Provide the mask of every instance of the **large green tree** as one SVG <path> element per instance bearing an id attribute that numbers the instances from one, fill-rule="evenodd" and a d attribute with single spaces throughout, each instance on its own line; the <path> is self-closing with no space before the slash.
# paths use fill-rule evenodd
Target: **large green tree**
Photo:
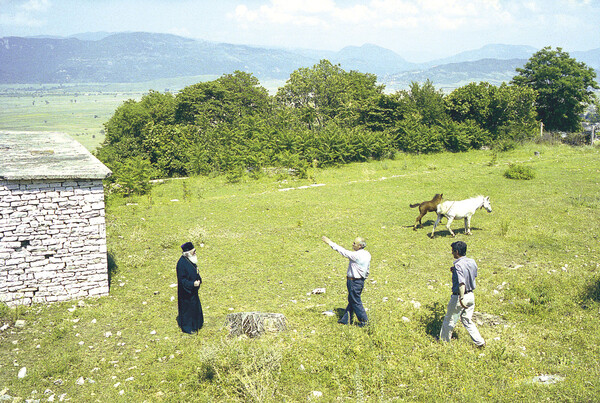
<path id="1" fill-rule="evenodd" d="M 377 77 L 372 74 L 365 74 L 354 71 L 346 72 L 338 65 L 334 65 L 327 60 L 321 60 L 320 63 L 310 68 L 301 68 L 293 72 L 285 85 L 278 90 L 276 99 L 280 106 L 292 108 L 303 122 L 310 128 L 324 127 L 330 120 L 336 120 L 348 126 L 355 124 L 364 105 L 371 99 L 381 94 L 384 86 L 377 85 Z"/>
<path id="2" fill-rule="evenodd" d="M 598 84 L 595 80 L 596 74 L 593 69 L 571 57 L 559 47 L 555 50 L 550 47 L 545 47 L 532 56 L 523 68 L 517 68 L 518 75 L 512 79 L 512 83 L 534 89 L 537 93 L 536 105 L 538 116 L 548 130 L 575 131 L 580 129 L 581 119 L 580 115 L 588 104 L 592 102 L 593 89 L 599 89 Z"/>
<path id="3" fill-rule="evenodd" d="M 408 109 L 416 111 L 420 114 L 422 123 L 430 127 L 442 124 L 448 119 L 444 99 L 444 95 L 442 91 L 435 88 L 431 81 L 428 78 L 424 83 L 420 84 L 416 82 L 411 82 L 410 86 L 408 91 L 401 91 L 402 97 L 408 104 Z"/>
<path id="4" fill-rule="evenodd" d="M 453 91 L 445 97 L 446 107 L 449 115 L 453 121 L 460 123 L 472 121 L 495 136 L 489 140 L 494 140 L 504 137 L 520 140 L 531 136 L 536 125 L 537 127 L 535 105 L 535 91 L 531 88 L 504 84 L 498 87 L 485 82 L 470 83 Z"/>
<path id="5" fill-rule="evenodd" d="M 177 94 L 175 101 L 175 122 L 183 124 L 193 124 L 204 128 L 216 126 L 225 123 L 232 123 L 245 116 L 254 115 L 265 115 L 269 110 L 271 102 L 267 90 L 261 86 L 257 78 L 251 74 L 235 70 L 234 74 L 226 74 L 214 81 L 198 83 L 185 88 Z"/>

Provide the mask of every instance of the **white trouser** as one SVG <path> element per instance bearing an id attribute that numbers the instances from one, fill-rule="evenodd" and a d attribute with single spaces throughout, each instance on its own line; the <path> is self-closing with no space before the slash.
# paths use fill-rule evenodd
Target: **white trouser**
<path id="1" fill-rule="evenodd" d="M 463 298 L 463 304 L 468 308 L 464 308 L 459 304 L 459 295 L 452 295 L 448 304 L 446 316 L 445 315 L 439 337 L 441 341 L 445 341 L 449 342 L 451 338 L 453 330 L 457 323 L 459 317 L 464 326 L 468 332 L 474 343 L 478 346 L 485 344 L 484 340 L 481 336 L 475 324 L 472 320 L 474 309 L 474 294 L 472 291 L 471 293 L 465 294 Z"/>

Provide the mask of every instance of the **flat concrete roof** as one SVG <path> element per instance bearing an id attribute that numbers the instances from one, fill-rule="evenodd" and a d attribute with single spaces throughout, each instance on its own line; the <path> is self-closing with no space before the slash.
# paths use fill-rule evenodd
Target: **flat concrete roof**
<path id="1" fill-rule="evenodd" d="M 82 145 L 64 133 L 54 132 L 0 131 L 0 180 L 51 180 L 62 179 L 66 180 L 79 179 L 104 179 L 111 175 L 111 171 L 95 157 Z"/>

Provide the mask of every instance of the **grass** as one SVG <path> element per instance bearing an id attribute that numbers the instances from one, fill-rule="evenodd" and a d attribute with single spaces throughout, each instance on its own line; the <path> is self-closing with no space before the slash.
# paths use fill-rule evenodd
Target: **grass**
<path id="1" fill-rule="evenodd" d="M 89 150 L 93 150 L 99 146 L 104 138 L 103 123 L 108 121 L 118 106 L 128 99 L 140 99 L 143 93 L 123 92 L 106 92 L 99 90 L 88 92 L 67 91 L 57 88 L 32 90 L 28 93 L 21 91 L 14 93 L 4 91 L 0 93 L 0 129 L 4 130 L 27 131 L 60 131 L 68 134 L 81 143 Z"/>
<path id="2" fill-rule="evenodd" d="M 490 151 L 420 156 L 400 155 L 394 160 L 351 165 L 313 172 L 314 182 L 326 186 L 302 188 L 312 182 L 266 178 L 229 184 L 222 178 L 195 178 L 167 181 L 155 187 L 149 196 L 108 199 L 107 230 L 111 278 L 111 296 L 83 301 L 2 310 L 4 321 L 26 320 L 25 328 L 11 328 L 0 333 L 0 391 L 23 399 L 65 395 L 73 401 L 303 401 L 315 399 L 313 391 L 322 392 L 321 401 L 595 401 L 600 391 L 600 333 L 597 329 L 600 280 L 597 239 L 600 227 L 599 149 L 532 145 L 498 154 L 492 167 Z M 496 316 L 501 324 L 483 324 L 479 328 L 488 345 L 485 350 L 477 350 L 460 324 L 452 344 L 435 342 L 450 294 L 450 243 L 457 238 L 468 242 L 468 254 L 480 264 L 475 310 Z M 374 262 L 362 296 L 372 324 L 365 328 L 341 326 L 322 312 L 346 307 L 345 272 L 347 262 L 319 240 L 323 234 L 348 248 L 356 235 L 365 237 Z M 198 246 L 203 285 L 200 292 L 206 323 L 198 336 L 183 335 L 176 326 L 175 264 L 180 254 L 179 245 L 190 239 Z M 452 239 L 442 225 L 433 240 L 427 236 L 435 216 L 424 216 L 422 230 L 411 229 L 418 212 L 407 205 L 429 199 L 436 193 L 444 193 L 445 200 L 458 200 L 480 194 L 490 196 L 494 213 L 478 211 L 472 219 L 473 236 L 465 236 L 461 221 L 453 224 L 457 237 Z M 246 311 L 277 312 L 287 316 L 289 331 L 256 339 L 229 338 L 223 324 L 228 313 Z M 510 163 L 533 166 L 537 177 L 527 181 L 508 180 L 502 175 Z M 541 375 L 561 375 L 565 381 L 550 385 L 533 384 L 531 378 Z M 326 287 L 326 294 L 310 295 L 312 289 Z M 19 380 L 16 373 L 25 365 L 28 375 Z M 84 385 L 75 384 L 83 376 Z"/>

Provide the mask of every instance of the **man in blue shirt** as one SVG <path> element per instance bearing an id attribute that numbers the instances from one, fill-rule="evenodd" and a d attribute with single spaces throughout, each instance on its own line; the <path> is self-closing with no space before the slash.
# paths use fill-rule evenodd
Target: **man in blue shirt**
<path id="1" fill-rule="evenodd" d="M 361 296 L 364 286 L 364 282 L 369 274 L 371 256 L 369 252 L 365 250 L 366 242 L 363 238 L 357 237 L 353 244 L 352 251 L 347 250 L 333 242 L 328 238 L 323 235 L 322 240 L 332 248 L 343 256 L 349 259 L 349 263 L 347 271 L 348 304 L 344 315 L 338 322 L 342 324 L 351 324 L 353 314 L 356 314 L 360 327 L 364 326 L 368 323 L 368 318 L 365 310 L 362 304 Z"/>
<path id="2" fill-rule="evenodd" d="M 466 257 L 467 245 L 464 241 L 458 241 L 451 244 L 452 252 L 455 261 L 451 268 L 452 276 L 452 295 L 448 304 L 446 315 L 443 322 L 439 337 L 441 341 L 449 342 L 451 338 L 453 330 L 459 318 L 477 347 L 485 347 L 485 342 L 472 319 L 474 308 L 474 301 L 475 279 L 477 276 L 477 263 L 472 259 Z"/>

